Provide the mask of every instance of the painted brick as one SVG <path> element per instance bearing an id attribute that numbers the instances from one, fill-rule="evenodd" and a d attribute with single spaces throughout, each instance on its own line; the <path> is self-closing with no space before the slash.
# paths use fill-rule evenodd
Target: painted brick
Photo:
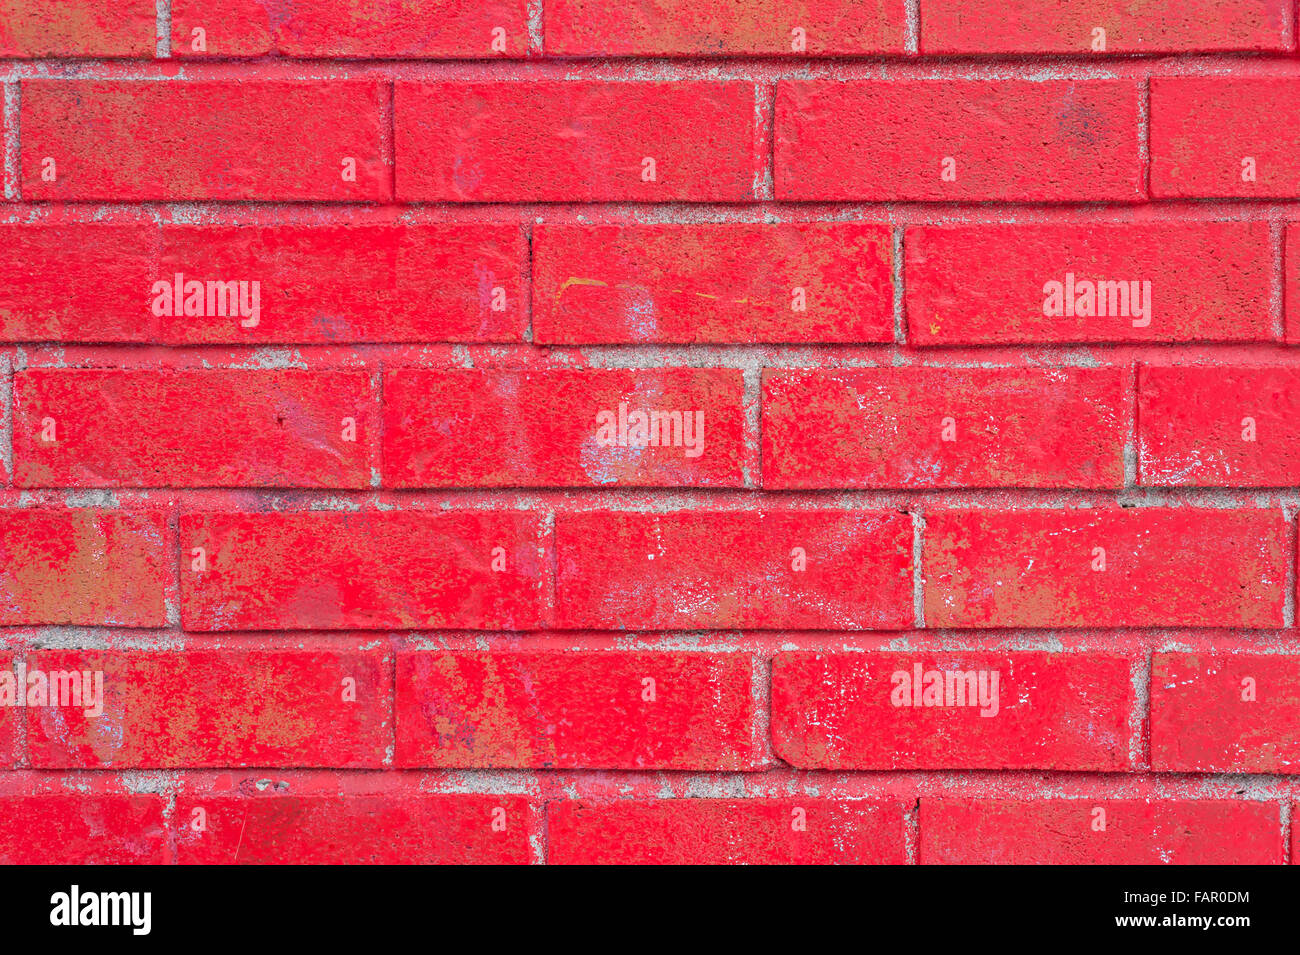
<path id="1" fill-rule="evenodd" d="M 28 487 L 219 486 L 366 488 L 378 459 L 378 411 L 366 372 L 209 370 L 172 373 L 145 370 L 38 369 L 15 375 L 15 484 Z"/>
<path id="2" fill-rule="evenodd" d="M 482 202 L 563 201 L 743 201 L 751 199 L 755 174 L 755 86 L 742 82 L 620 82 L 544 80 L 524 83 L 397 82 L 395 100 L 397 195 L 402 201 Z M 644 181 L 647 157 L 655 160 L 654 181 Z"/>
<path id="3" fill-rule="evenodd" d="M 756 661 L 749 653 L 691 653 L 526 651 L 489 653 L 404 653 L 398 657 L 396 717 L 396 765 L 464 768 L 736 770 L 760 769 L 752 680 Z"/>
<path id="4" fill-rule="evenodd" d="M 1094 510 L 928 511 L 923 550 L 926 625 L 937 628 L 1187 626 L 1282 627 L 1285 581 L 1292 554 L 1284 517 L 1277 511 L 1188 508 L 1098 509 Z"/>
<path id="5" fill-rule="evenodd" d="M 921 799 L 919 861 L 923 864 L 1054 864 L 1091 865 L 1162 864 L 1280 864 L 1285 858 L 1278 806 L 1272 803 L 1218 800 L 1049 799 L 1043 800 L 949 799 Z M 1102 820 L 1095 810 L 1104 810 L 1105 832 L 1093 830 Z"/>
<path id="6" fill-rule="evenodd" d="M 681 56 L 898 54 L 904 51 L 905 14 L 903 0 L 796 0 L 742 0 L 724 5 L 703 0 L 633 0 L 613 6 L 582 0 L 551 0 L 543 6 L 545 51 L 553 55 Z M 793 32 L 802 29 L 802 38 Z"/>
<path id="7" fill-rule="evenodd" d="M 148 294 L 156 278 L 157 230 L 144 225 L 74 224 L 0 224 L 0 340 L 21 342 L 34 341 L 148 342 L 152 325 Z"/>
<path id="8" fill-rule="evenodd" d="M 587 226 L 538 226 L 533 233 L 534 340 L 540 343 L 583 344 L 620 343 L 893 342 L 894 334 L 892 262 L 892 231 L 888 226 L 848 223 L 730 224 L 691 224 Z"/>
<path id="9" fill-rule="evenodd" d="M 1122 454 L 1126 436 L 1123 377 L 1120 369 L 960 369 L 910 367 L 833 370 L 763 371 L 763 483 L 766 488 L 1119 487 L 1124 483 Z"/>
<path id="10" fill-rule="evenodd" d="M 1157 771 L 1300 774 L 1300 742 L 1294 730 L 1300 720 L 1300 657 L 1241 653 L 1157 653 L 1152 656 L 1151 695 L 1151 761 Z"/>
<path id="11" fill-rule="evenodd" d="M 779 82 L 776 97 L 775 188 L 779 200 L 980 201 L 1137 201 L 1142 195 L 1138 141 L 1138 88 L 1132 80 L 967 81 L 800 80 Z M 944 158 L 955 159 L 955 181 L 942 180 Z"/>
<path id="12" fill-rule="evenodd" d="M 1300 225 L 1288 225 L 1285 230 L 1284 271 L 1285 335 L 1286 341 L 1291 344 L 1300 344 Z"/>
<path id="13" fill-rule="evenodd" d="M 1157 0 L 1140 4 L 1086 0 L 1007 0 L 995 6 L 960 0 L 924 0 L 920 46 L 925 54 L 1148 53 L 1195 51 L 1277 51 L 1289 49 L 1284 33 L 1287 16 L 1285 0 Z"/>
<path id="14" fill-rule="evenodd" d="M 11 865 L 161 864 L 169 860 L 163 814 L 164 802 L 158 795 L 93 794 L 89 793 L 63 794 L 0 796 L 0 863 Z"/>
<path id="15" fill-rule="evenodd" d="M 23 710 L 18 707 L 25 698 L 26 686 L 19 677 L 15 664 L 20 658 L 20 654 L 0 651 L 0 768 L 14 768 L 22 758 Z"/>
<path id="16" fill-rule="evenodd" d="M 1300 123 L 1285 111 L 1279 112 L 1277 104 L 1293 101 L 1300 92 L 1300 80 L 1293 78 L 1216 76 L 1212 77 L 1152 77 L 1150 84 L 1150 187 L 1153 198 L 1203 197 L 1286 198 L 1300 196 Z M 1253 160 L 1254 180 L 1246 181 L 1246 159 Z"/>
<path id="17" fill-rule="evenodd" d="M 696 798 L 594 803 L 570 799 L 548 805 L 549 863 L 574 865 L 610 864 L 667 865 L 747 864 L 902 864 L 905 860 L 904 826 L 900 804 L 796 797 L 792 798 L 703 799 Z"/>
<path id="18" fill-rule="evenodd" d="M 637 630 L 711 628 L 901 629 L 912 625 L 912 524 L 908 515 L 896 512 L 802 510 L 730 512 L 702 509 L 660 513 L 597 511 L 556 515 L 556 617 L 560 628 Z"/>
<path id="19" fill-rule="evenodd" d="M 102 714 L 84 706 L 28 708 L 28 755 L 33 766 L 51 768 L 154 768 L 256 766 L 380 767 L 387 743 L 392 669 L 380 651 L 319 651 L 199 650 L 191 648 L 181 652 L 107 651 L 47 651 L 28 654 L 28 665 L 46 672 L 102 672 Z M 352 691 L 356 701 L 344 699 Z"/>
<path id="20" fill-rule="evenodd" d="M 1280 367 L 1232 367 L 1218 365 L 1191 367 L 1142 366 L 1139 375 L 1139 479 L 1143 485 L 1166 486 L 1277 487 L 1293 485 L 1300 466 L 1300 369 Z"/>
<path id="21" fill-rule="evenodd" d="M 46 624 L 51 625 L 158 627 L 166 624 L 164 590 L 173 573 L 166 556 L 168 534 L 163 514 L 118 509 L 0 509 L 0 625 Z"/>
<path id="22" fill-rule="evenodd" d="M 0 57 L 30 58 L 41 57 L 127 57 L 152 58 L 155 53 L 156 10 L 154 0 L 59 0 L 55 4 L 45 0 L 0 0 Z"/>
<path id="23" fill-rule="evenodd" d="M 298 629 L 536 629 L 541 623 L 544 566 L 542 514 L 483 510 L 450 512 L 201 513 L 181 515 L 181 614 L 185 629 L 199 631 Z M 195 572 L 195 548 L 202 548 L 207 570 Z"/>
<path id="24" fill-rule="evenodd" d="M 341 4 L 334 0 L 294 0 L 289 4 L 264 0 L 172 0 L 172 55 L 231 57 L 258 56 L 273 52 L 292 57 L 337 58 L 463 58 L 520 57 L 528 53 L 528 0 L 405 0 L 400 4 Z"/>
<path id="25" fill-rule="evenodd" d="M 185 794 L 177 797 L 174 816 L 181 824 L 177 831 L 176 853 L 179 864 L 213 865 L 236 864 L 338 865 L 349 864 L 525 864 L 531 861 L 531 809 L 525 797 L 470 794 L 440 795 L 412 792 L 386 795 L 308 796 L 278 795 L 252 796 Z M 200 833 L 185 823 L 202 818 L 207 828 Z"/>
<path id="26" fill-rule="evenodd" d="M 662 486 L 743 487 L 745 459 L 742 373 L 736 369 L 686 369 L 489 371 L 408 369 L 389 373 L 384 382 L 384 484 L 395 487 Z M 653 446 L 637 447 L 636 425 L 651 412 L 671 412 L 678 417 L 660 432 L 657 418 Z"/>
<path id="27" fill-rule="evenodd" d="M 527 289 L 522 281 L 527 243 L 519 227 L 471 224 L 423 225 L 397 223 L 370 225 L 185 226 L 77 222 L 0 225 L 0 341 L 220 343 L 391 341 L 522 342 L 526 319 Z M 227 307 L 224 314 L 207 314 L 206 282 L 257 282 L 257 321 Z M 205 282 L 201 314 L 176 314 L 174 290 L 178 273 L 182 282 Z M 503 290 L 502 310 L 493 309 L 496 288 Z"/>
<path id="28" fill-rule="evenodd" d="M 1018 652 L 862 653 L 780 653 L 772 663 L 772 739 L 778 757 L 800 769 L 900 770 L 905 769 L 1036 769 L 1120 771 L 1130 768 L 1129 750 L 1134 703 L 1132 659 L 1110 654 Z"/>
<path id="29" fill-rule="evenodd" d="M 917 345 L 990 345 L 1003 343 L 1261 341 L 1275 338 L 1270 317 L 1272 244 L 1266 222 L 1179 222 L 1175 223 L 994 225 L 908 228 L 905 233 L 906 303 L 910 342 Z M 1114 306 L 1106 286 L 1105 317 L 1088 305 L 1089 283 L 1095 296 L 1097 282 L 1151 282 L 1151 315 L 1135 316 L 1131 294 L 1128 315 L 1122 315 L 1124 300 L 1118 287 Z M 1064 315 L 1068 275 L 1075 275 L 1074 308 Z M 1060 283 L 1061 303 L 1053 302 L 1047 286 Z"/>
<path id="30" fill-rule="evenodd" d="M 163 227 L 161 264 L 150 280 L 175 280 L 175 274 L 205 280 L 237 278 L 261 283 L 261 313 L 256 326 L 246 328 L 241 320 L 218 316 L 158 319 L 158 336 L 171 343 L 307 342 L 521 342 L 526 325 L 528 292 L 523 277 L 528 242 L 519 226 L 469 223 L 425 224 L 395 222 L 379 224 Z"/>
<path id="31" fill-rule="evenodd" d="M 28 200 L 292 200 L 359 201 L 388 199 L 391 175 L 384 156 L 382 108 L 390 91 L 383 82 L 353 81 L 309 82 L 263 80 L 229 81 L 120 81 L 36 79 L 21 82 L 22 194 Z M 355 181 L 344 181 L 345 159 L 355 160 Z M 44 181 L 47 159 L 54 159 L 55 181 Z"/>

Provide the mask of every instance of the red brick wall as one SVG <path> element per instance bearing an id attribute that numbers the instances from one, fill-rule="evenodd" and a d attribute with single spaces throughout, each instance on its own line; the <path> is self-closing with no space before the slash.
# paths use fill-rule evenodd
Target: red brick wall
<path id="1" fill-rule="evenodd" d="M 1300 68 L 1292 0 L 781 0 L 426 0 L 398 5 L 311 0 L 0 0 L 4 132 L 0 284 L 0 862 L 1286 862 L 1300 843 L 1300 637 L 1296 628 L 1300 437 Z M 13 705 L 32 680 L 75 676 L 87 695 Z"/>

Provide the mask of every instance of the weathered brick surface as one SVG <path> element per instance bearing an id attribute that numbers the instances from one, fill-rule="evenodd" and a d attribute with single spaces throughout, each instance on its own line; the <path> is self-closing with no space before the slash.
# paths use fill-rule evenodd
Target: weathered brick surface
<path id="1" fill-rule="evenodd" d="M 740 371 L 719 369 L 559 370 L 484 372 L 471 370 L 435 371 L 421 369 L 391 372 L 385 381 L 384 458 L 389 463 L 385 484 L 396 487 L 715 486 L 742 487 L 746 460 L 744 441 L 743 380 Z"/>
<path id="2" fill-rule="evenodd" d="M 600 511 L 560 515 L 556 524 L 556 622 L 559 627 L 591 629 L 678 629 L 747 627 L 773 629 L 902 629 L 912 624 L 912 524 L 904 514 L 851 511 L 696 511 L 658 513 Z"/>
<path id="3" fill-rule="evenodd" d="M 556 802 L 549 806 L 550 861 L 554 864 L 901 864 L 906 859 L 901 805 L 856 801 L 752 798 L 748 799 L 680 799 L 589 804 L 578 801 Z"/>
<path id="4" fill-rule="evenodd" d="M 1059 864 L 1112 865 L 1120 864 L 1245 865 L 1279 864 L 1286 860 L 1276 803 L 1217 800 L 1165 800 L 1065 799 L 1017 800 L 940 798 L 921 800 L 921 864 Z"/>
<path id="5" fill-rule="evenodd" d="M 1264 628 L 1283 626 L 1286 576 L 1294 556 L 1283 516 L 1279 511 L 1175 508 L 1115 509 L 1094 510 L 952 511 L 928 515 L 922 565 L 926 580 L 926 623 L 938 627 L 1016 627 L 1231 626 Z"/>
<path id="6" fill-rule="evenodd" d="M 513 652 L 505 653 L 405 654 L 399 658 L 397 673 L 397 761 L 398 765 L 479 768 L 741 769 L 758 767 L 754 736 L 753 658 L 746 654 Z"/>
<path id="7" fill-rule="evenodd" d="M 793 80 L 779 83 L 776 95 L 776 147 L 774 167 L 776 197 L 783 200 L 1133 202 L 1142 198 L 1138 136 L 1138 89 L 1134 83 L 1120 80 L 972 81 Z"/>
<path id="8" fill-rule="evenodd" d="M 773 742 L 779 755 L 795 767 L 823 769 L 1046 769 L 1119 771 L 1127 768 L 1133 700 L 1131 658 L 1101 654 L 985 653 L 942 653 L 928 654 L 781 654 L 772 665 Z"/>
<path id="9" fill-rule="evenodd" d="M 234 57 L 259 56 L 274 52 L 292 57 L 378 59 L 401 58 L 426 58 L 469 59 L 525 56 L 529 45 L 527 0 L 405 0 L 400 4 L 351 5 L 329 0 L 295 0 L 287 5 L 264 0 L 172 0 L 172 52 L 179 57 Z"/>
<path id="10" fill-rule="evenodd" d="M 696 225 L 540 226 L 533 232 L 533 278 L 534 340 L 546 344 L 747 343 L 890 342 L 894 336 L 891 232 L 886 226 L 851 223 L 719 224 Z"/>
<path id="11" fill-rule="evenodd" d="M 1300 781 L 1300 555 L 1300 144 L 1297 10 L 1289 0 L 401 0 L 0 0 L 0 862 L 197 864 L 1277 863 L 1298 860 Z"/>
<path id="12" fill-rule="evenodd" d="M 905 235 L 906 303 L 911 341 L 920 346 L 988 345 L 1022 343 L 1254 342 L 1275 338 L 1269 313 L 1272 291 L 1270 234 L 1267 224 L 1248 222 L 1188 222 L 1173 224 L 1111 225 L 993 225 L 908 228 Z"/>
<path id="13" fill-rule="evenodd" d="M 1226 654 L 1156 653 L 1152 659 L 1151 688 L 1151 740 L 1153 765 L 1158 769 L 1176 772 L 1242 772 L 1300 774 L 1300 742 L 1294 733 L 1300 702 L 1300 660 L 1293 656 L 1272 656 L 1247 653 Z"/>
<path id="14" fill-rule="evenodd" d="M 528 840 L 535 830 L 528 801 L 518 796 L 478 795 L 437 795 L 414 792 L 388 795 L 302 796 L 274 794 L 248 796 L 185 794 L 178 798 L 173 816 L 179 821 L 175 856 L 180 864 L 215 865 L 308 865 L 525 864 L 533 859 Z M 200 832 L 193 827 L 200 819 L 205 827 Z"/>
<path id="15" fill-rule="evenodd" d="M 1123 483 L 1123 386 L 1117 369 L 1008 370 L 907 368 L 822 371 L 764 372 L 763 433 L 764 485 L 769 488 L 890 487 L 1118 487 Z"/>

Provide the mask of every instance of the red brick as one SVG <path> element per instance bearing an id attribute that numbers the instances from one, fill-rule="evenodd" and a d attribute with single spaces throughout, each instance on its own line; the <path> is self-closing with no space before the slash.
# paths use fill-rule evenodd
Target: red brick
<path id="1" fill-rule="evenodd" d="M 1046 769 L 1112 772 L 1130 768 L 1129 747 L 1134 696 L 1131 659 L 1109 653 L 964 652 L 912 653 L 783 653 L 774 658 L 772 674 L 772 739 L 778 757 L 800 769 L 901 770 L 906 769 Z M 947 674 L 974 676 L 969 698 L 966 683 L 953 682 L 953 694 L 945 695 Z M 938 673 L 939 697 L 926 699 L 933 673 Z"/>
<path id="2" fill-rule="evenodd" d="M 10 865 L 164 864 L 168 858 L 162 799 L 155 795 L 107 795 L 81 793 L 77 794 L 50 794 L 0 797 L 0 863 Z"/>
<path id="3" fill-rule="evenodd" d="M 7 769 L 15 767 L 21 758 L 23 710 L 19 708 L 25 699 L 26 687 L 15 671 L 15 661 L 20 659 L 20 654 L 0 651 L 0 676 L 4 676 L 4 682 L 0 682 L 0 768 Z"/>
<path id="4" fill-rule="evenodd" d="M 722 4 L 701 0 L 634 0 L 610 6 L 585 0 L 549 0 L 544 5 L 544 49 L 551 55 L 719 56 L 750 55 L 852 55 L 904 52 L 905 14 L 903 0 L 875 0 L 865 3 L 848 0 L 743 0 Z M 795 27 L 803 30 L 804 49 L 795 49 Z"/>
<path id="5" fill-rule="evenodd" d="M 150 341 L 151 324 L 148 293 L 158 276 L 153 266 L 157 253 L 157 229 L 144 225 L 79 224 L 71 225 L 37 224 L 0 224 L 0 339 L 7 341 L 80 341 L 103 342 Z"/>
<path id="6" fill-rule="evenodd" d="M 1157 653 L 1152 656 L 1151 695 L 1151 762 L 1156 771 L 1300 774 L 1300 742 L 1295 731 L 1300 722 L 1300 657 L 1233 653 Z"/>
<path id="7" fill-rule="evenodd" d="M 193 514 L 181 516 L 182 619 L 186 630 L 352 629 L 425 628 L 480 629 L 534 629 L 539 627 L 544 576 L 541 513 L 478 510 L 453 512 L 337 512 Z M 204 548 L 207 571 L 195 572 L 195 548 Z"/>
<path id="8" fill-rule="evenodd" d="M 1187 626 L 1281 627 L 1283 623 L 1284 583 L 1292 556 L 1286 524 L 1279 511 L 1200 508 L 1109 508 L 1092 510 L 942 511 L 927 513 L 923 556 L 926 626 L 941 628 Z M 1092 569 L 1104 555 L 1105 570 Z"/>
<path id="9" fill-rule="evenodd" d="M 165 625 L 164 589 L 173 572 L 165 555 L 167 531 L 161 513 L 87 509 L 22 509 L 0 509 L 0 625 L 58 625 L 156 627 Z"/>
<path id="10" fill-rule="evenodd" d="M 383 82 L 203 81 L 22 80 L 21 97 L 23 197 L 29 200 L 380 200 L 390 197 L 390 172 L 384 157 L 382 107 L 390 91 Z M 57 181 L 42 181 L 45 158 L 54 159 Z M 355 160 L 355 182 L 343 181 L 344 159 Z"/>
<path id="11" fill-rule="evenodd" d="M 901 629 L 912 625 L 912 524 L 906 513 L 820 510 L 724 511 L 702 509 L 662 513 L 597 511 L 556 515 L 556 614 L 560 628 L 644 630 L 705 628 L 808 629 Z"/>
<path id="12" fill-rule="evenodd" d="M 172 51 L 174 56 L 258 56 L 272 52 L 293 57 L 345 58 L 480 58 L 525 56 L 529 47 L 527 0 L 405 0 L 400 4 L 341 4 L 336 0 L 295 0 L 290 4 L 268 0 L 172 0 Z M 495 28 L 503 29 L 504 51 L 494 49 Z"/>
<path id="13" fill-rule="evenodd" d="M 1270 317 L 1272 244 L 1266 222 L 1184 222 L 1169 224 L 1049 224 L 911 228 L 905 232 L 906 298 L 910 342 L 917 345 L 986 345 L 1010 343 L 1233 341 L 1262 341 L 1274 338 Z M 1123 309 L 1122 297 L 1113 309 L 1106 295 L 1106 317 L 1045 313 L 1062 312 L 1069 274 L 1082 283 L 1117 282 L 1151 282 L 1151 316 L 1109 314 Z M 1062 303 L 1049 303 L 1047 283 L 1061 284 Z M 1088 285 L 1076 290 L 1075 302 L 1087 295 Z"/>
<path id="14" fill-rule="evenodd" d="M 752 680 L 756 659 L 747 653 L 714 653 L 525 651 L 521 652 L 405 653 L 398 656 L 396 718 L 396 764 L 402 767 L 577 769 L 751 770 L 760 768 Z"/>
<path id="15" fill-rule="evenodd" d="M 524 797 L 503 795 L 401 793 L 388 795 L 300 796 L 274 794 L 249 796 L 184 794 L 177 797 L 175 810 L 177 863 L 202 865 L 243 864 L 311 865 L 368 864 L 526 864 L 531 861 L 531 808 Z M 493 829 L 494 819 L 505 828 Z"/>
<path id="16" fill-rule="evenodd" d="M 1216 76 L 1212 77 L 1155 77 L 1151 78 L 1150 185 L 1152 197 L 1288 198 L 1300 196 L 1300 120 L 1277 107 L 1300 96 L 1300 79 Z M 1243 181 L 1245 157 L 1255 160 L 1255 181 Z"/>
<path id="17" fill-rule="evenodd" d="M 775 187 L 778 200 L 1027 201 L 1136 201 L 1142 197 L 1138 136 L 1138 88 L 1132 80 L 882 81 L 809 80 L 779 82 L 776 97 Z M 945 182 L 941 177 L 944 157 L 955 159 L 956 180 Z"/>
<path id="18" fill-rule="evenodd" d="M 783 224 L 694 224 L 587 226 L 538 226 L 533 233 L 534 340 L 540 343 L 586 344 L 621 343 L 893 342 L 892 229 L 881 225 L 815 222 Z"/>
<path id="19" fill-rule="evenodd" d="M 28 654 L 28 666 L 47 672 L 102 672 L 102 713 L 87 715 L 85 706 L 28 707 L 29 758 L 33 767 L 152 768 L 258 766 L 381 767 L 387 743 L 392 671 L 382 652 L 349 650 L 186 650 L 182 652 L 47 651 Z M 344 700 L 350 688 L 356 701 Z"/>
<path id="20" fill-rule="evenodd" d="M 1152 53 L 1189 51 L 1288 50 L 1283 31 L 1287 16 L 1285 0 L 1158 0 L 1136 4 L 1090 0 L 1009 0 L 992 6 L 961 0 L 924 0 L 920 44 L 923 54 L 982 53 Z M 1104 48 L 1095 50 L 1095 28 L 1104 29 Z"/>
<path id="21" fill-rule="evenodd" d="M 904 827 L 900 804 L 796 797 L 731 799 L 684 798 L 600 803 L 566 800 L 548 805 L 549 864 L 619 864 L 690 865 L 719 864 L 901 864 L 905 862 Z"/>
<path id="22" fill-rule="evenodd" d="M 260 280 L 263 306 L 258 325 L 249 329 L 236 319 L 209 316 L 160 319 L 159 338 L 172 343 L 401 341 L 521 342 L 527 321 L 527 289 L 523 277 L 528 242 L 517 225 L 447 224 L 410 224 L 397 222 L 380 224 L 163 227 L 161 264 L 149 277 L 149 289 L 155 280 L 174 280 L 176 272 L 191 278 Z"/>
<path id="23" fill-rule="evenodd" d="M 1286 339 L 1289 344 L 1300 344 L 1300 225 L 1287 225 L 1285 232 L 1284 275 L 1284 288 Z"/>
<path id="24" fill-rule="evenodd" d="M 1300 459 L 1300 368 L 1234 367 L 1217 365 L 1200 367 L 1141 366 L 1140 372 L 1139 411 L 1140 433 L 1139 476 L 1143 485 L 1173 486 L 1278 487 L 1294 485 Z"/>
<path id="25" fill-rule="evenodd" d="M 391 487 L 668 486 L 743 486 L 745 458 L 742 373 L 736 369 L 649 369 L 501 371 L 408 369 L 387 374 L 384 386 L 384 482 Z M 656 447 L 637 447 L 629 429 L 620 427 L 621 418 L 658 411 L 677 413 L 676 430 L 655 439 Z"/>
<path id="26" fill-rule="evenodd" d="M 522 278 L 528 243 L 520 227 L 464 223 L 419 225 L 399 223 L 252 226 L 72 223 L 0 224 L 0 340 L 196 344 L 285 342 L 414 341 L 521 342 L 527 321 L 527 288 Z M 187 282 L 258 282 L 259 313 L 252 327 L 241 314 L 208 315 L 205 294 L 201 315 L 174 315 L 160 281 L 174 289 L 177 275 Z M 497 311 L 497 288 L 505 298 Z"/>
<path id="27" fill-rule="evenodd" d="M 0 0 L 0 57 L 32 58 L 39 57 L 154 57 L 156 48 L 156 9 L 153 0 L 24 0 Z"/>
<path id="28" fill-rule="evenodd" d="M 1216 800 L 1057 799 L 1023 800 L 922 798 L 920 813 L 920 863 L 925 864 L 1056 864 L 1119 865 L 1142 864 L 1281 864 L 1284 856 L 1278 805 L 1271 803 Z M 1103 820 L 1094 810 L 1104 810 L 1105 831 L 1093 831 Z"/>
<path id="29" fill-rule="evenodd" d="M 742 82 L 621 82 L 540 80 L 524 82 L 397 82 L 395 98 L 398 197 L 403 201 L 486 202 L 569 201 L 743 201 L 751 199 L 756 170 L 753 84 Z M 655 159 L 655 181 L 643 181 L 644 158 Z"/>
<path id="30" fill-rule="evenodd" d="M 15 484 L 28 487 L 210 486 L 369 487 L 371 467 L 378 464 L 378 412 L 367 372 L 202 370 L 171 373 L 146 370 L 39 369 L 15 375 Z M 44 439 L 52 427 L 54 440 Z"/>
<path id="31" fill-rule="evenodd" d="M 961 369 L 910 367 L 830 370 L 763 371 L 763 483 L 766 488 L 1119 487 L 1123 482 L 1122 452 L 1126 436 L 1122 374 L 1120 369 Z"/>

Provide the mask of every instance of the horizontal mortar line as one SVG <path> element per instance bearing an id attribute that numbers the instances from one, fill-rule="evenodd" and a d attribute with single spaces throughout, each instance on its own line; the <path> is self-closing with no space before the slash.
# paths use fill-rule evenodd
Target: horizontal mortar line
<path id="1" fill-rule="evenodd" d="M 239 71 L 261 76 L 300 73 L 289 79 L 346 79 L 353 75 L 388 75 L 400 78 L 422 74 L 450 78 L 502 74 L 513 77 L 599 78 L 633 82 L 667 79 L 741 80 L 750 81 L 819 79 L 846 72 L 854 78 L 996 78 L 1002 70 L 1011 78 L 1054 79 L 1126 78 L 1167 70 L 1173 75 L 1218 75 L 1215 70 L 1231 70 L 1240 77 L 1299 70 L 1294 48 L 1269 50 L 1192 50 L 1159 52 L 1063 53 L 1059 51 L 942 53 L 875 52 L 805 56 L 786 54 L 610 54 L 509 56 L 413 57 L 387 55 L 325 56 L 288 56 L 279 54 L 146 57 L 0 57 L 0 70 L 9 70 L 4 80 L 31 78 L 73 79 L 134 78 L 180 82 Z"/>
<path id="2" fill-rule="evenodd" d="M 6 224 L 203 225 L 202 216 L 221 216 L 242 210 L 262 214 L 268 224 L 338 225 L 319 217 L 371 212 L 361 225 L 406 224 L 410 222 L 490 224 L 495 214 L 503 224 L 532 223 L 529 216 L 560 215 L 560 223 L 597 227 L 613 224 L 669 225 L 784 224 L 777 214 L 790 214 L 789 223 L 856 224 L 859 218 L 873 217 L 864 224 L 907 226 L 1054 224 L 1155 226 L 1193 222 L 1286 223 L 1289 217 L 1300 217 L 1300 189 L 1295 198 L 1152 198 L 1134 202 L 1069 200 L 1038 202 L 990 200 L 788 199 L 630 201 L 626 200 L 482 201 L 287 200 L 283 199 L 141 199 L 17 200 L 0 204 L 0 221 Z M 911 218 L 920 213 L 935 214 L 934 218 Z M 600 219 L 588 218 L 594 210 L 603 213 Z M 283 224 L 275 215 L 292 216 Z"/>

